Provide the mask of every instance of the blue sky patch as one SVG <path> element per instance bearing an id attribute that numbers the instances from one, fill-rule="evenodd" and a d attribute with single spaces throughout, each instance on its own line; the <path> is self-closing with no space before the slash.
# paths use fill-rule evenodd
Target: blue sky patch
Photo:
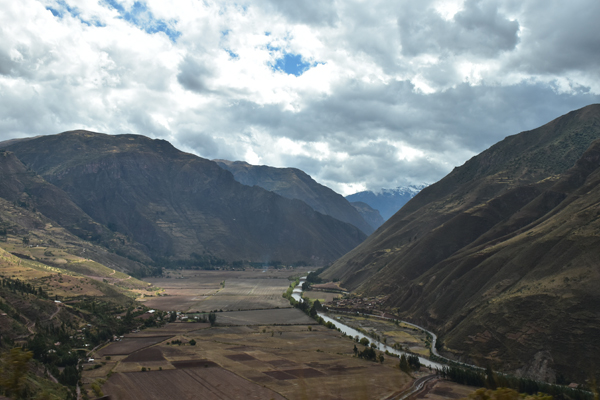
<path id="1" fill-rule="evenodd" d="M 273 67 L 273 70 L 279 70 L 291 75 L 299 76 L 318 63 L 309 63 L 303 60 L 301 55 L 293 54 L 286 54 L 281 58 L 277 59 Z"/>
<path id="2" fill-rule="evenodd" d="M 229 55 L 232 59 L 239 59 L 239 55 L 228 49 L 225 49 L 225 50 Z"/>
<path id="3" fill-rule="evenodd" d="M 181 32 L 177 31 L 173 26 L 175 21 L 168 21 L 156 19 L 153 14 L 148 8 L 145 2 L 138 2 L 137 0 L 129 10 L 125 9 L 117 0 L 103 0 L 104 3 L 118 12 L 123 19 L 133 24 L 146 32 L 151 34 L 159 32 L 164 32 L 174 43 L 181 36 Z"/>
<path id="4" fill-rule="evenodd" d="M 98 26 L 103 27 L 101 26 L 105 26 L 98 21 L 91 21 L 85 20 L 80 16 L 80 12 L 76 8 L 69 6 L 64 0 L 60 0 L 56 2 L 56 6 L 54 7 L 47 6 L 46 9 L 50 11 L 53 15 L 55 17 L 62 19 L 66 14 L 70 14 L 73 17 L 79 19 L 83 23 L 89 26 Z"/>

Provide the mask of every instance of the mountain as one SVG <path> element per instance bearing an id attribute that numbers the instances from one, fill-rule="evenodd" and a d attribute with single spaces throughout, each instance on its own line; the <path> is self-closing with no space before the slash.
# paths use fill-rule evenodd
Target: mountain
<path id="1" fill-rule="evenodd" d="M 371 227 L 375 230 L 385 222 L 378 210 L 372 209 L 374 208 L 363 202 L 357 201 L 350 203 L 359 213 Z"/>
<path id="2" fill-rule="evenodd" d="M 461 359 L 473 361 L 483 366 L 492 365 L 534 377 L 552 380 L 561 374 L 570 378 L 588 379 L 591 370 L 598 371 L 600 324 L 600 252 L 600 105 L 592 105 L 563 116 L 539 128 L 508 137 L 454 170 L 439 182 L 424 189 L 363 243 L 340 259 L 322 275 L 328 278 L 339 278 L 343 286 L 361 294 L 386 296 L 385 306 L 404 317 L 421 323 L 438 332 L 445 350 Z"/>
<path id="3" fill-rule="evenodd" d="M 344 197 L 327 187 L 316 182 L 307 174 L 297 168 L 278 168 L 266 166 L 256 166 L 240 161 L 214 160 L 218 165 L 232 173 L 237 181 L 248 186 L 258 186 L 289 199 L 297 199 L 304 202 L 320 213 L 331 216 L 337 219 L 354 225 L 367 235 L 371 234 L 374 230 L 359 213 Z"/>
<path id="4" fill-rule="evenodd" d="M 373 209 L 378 210 L 384 220 L 388 220 L 394 214 L 420 191 L 428 185 L 408 185 L 410 186 L 400 187 L 393 189 L 383 189 L 379 192 L 365 191 L 346 196 L 346 199 L 351 202 L 362 202 L 367 204 Z"/>
<path id="5" fill-rule="evenodd" d="M 165 140 L 154 140 L 138 135 L 109 135 L 84 131 L 73 131 L 8 144 L 4 146 L 30 169 L 66 194 L 73 203 L 96 223 L 130 240 L 133 246 L 155 260 L 181 260 L 219 258 L 228 261 L 244 260 L 258 262 L 277 260 L 287 263 L 313 260 L 323 262 L 337 258 L 364 240 L 365 235 L 353 226 L 316 212 L 301 201 L 287 199 L 258 187 L 249 187 L 236 182 L 232 175 L 213 162 L 178 150 Z"/>
<path id="6" fill-rule="evenodd" d="M 26 237 L 37 246 L 56 246 L 75 254 L 83 255 L 87 258 L 117 270 L 137 273 L 143 275 L 147 269 L 143 264 L 131 260 L 136 259 L 146 262 L 152 261 L 134 246 L 122 235 L 116 234 L 95 221 L 75 204 L 65 192 L 45 180 L 27 167 L 12 153 L 0 150 L 0 177 L 2 181 L 0 188 L 0 227 L 5 237 L 9 234 L 21 238 Z M 126 258 L 114 253 L 125 254 Z M 18 250 L 22 253 L 26 250 Z"/>

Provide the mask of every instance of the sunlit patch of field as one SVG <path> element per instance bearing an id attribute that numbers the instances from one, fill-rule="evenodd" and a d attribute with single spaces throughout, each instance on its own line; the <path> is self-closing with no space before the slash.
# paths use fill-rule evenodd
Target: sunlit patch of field
<path id="1" fill-rule="evenodd" d="M 391 321 L 373 317 L 369 317 L 348 315 L 339 315 L 342 322 L 357 329 L 379 336 L 380 341 L 385 341 L 387 345 L 391 346 L 397 344 L 410 351 L 425 356 L 429 356 L 429 348 L 427 342 L 427 335 L 423 332 L 411 326 L 401 323 L 397 324 Z"/>
<path id="2" fill-rule="evenodd" d="M 403 343 L 421 343 L 422 341 L 408 332 L 400 330 L 396 330 L 394 331 L 384 331 L 383 334 L 387 337 L 392 337 L 396 342 Z"/>
<path id="3" fill-rule="evenodd" d="M 0 248 L 0 274 L 13 279 L 17 279 L 30 283 L 35 287 L 42 288 L 51 298 L 57 296 L 62 299 L 75 298 L 81 296 L 94 296 L 101 297 L 105 296 L 104 288 L 108 287 L 97 281 L 104 281 L 105 280 L 97 277 L 85 276 L 73 271 L 57 266 L 53 266 L 25 258 L 20 258 L 11 254 L 2 248 Z M 114 287 L 118 292 L 126 295 L 133 296 L 127 287 L 122 288 Z M 30 253 L 26 254 L 19 248 L 20 252 L 16 250 L 14 252 L 22 256 L 33 257 Z M 129 278 L 135 282 L 139 282 L 142 286 L 146 287 L 147 283 Z M 73 256 L 75 260 L 78 256 Z M 65 264 L 58 264 L 61 266 Z"/>
<path id="4" fill-rule="evenodd" d="M 341 297 L 341 295 L 342 294 L 319 291 L 307 291 L 303 292 L 303 297 L 307 298 L 313 301 L 315 300 L 319 300 L 319 302 L 324 303 L 328 303 L 332 301 L 337 298 Z"/>

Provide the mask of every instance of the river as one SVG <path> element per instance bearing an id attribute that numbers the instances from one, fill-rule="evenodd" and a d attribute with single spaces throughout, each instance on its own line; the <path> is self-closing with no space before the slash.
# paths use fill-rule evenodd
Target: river
<path id="1" fill-rule="evenodd" d="M 293 289 L 292 296 L 297 302 L 303 302 L 302 295 L 302 284 L 306 281 L 307 277 L 305 276 L 300 278 L 298 285 Z"/>
<path id="2" fill-rule="evenodd" d="M 365 338 L 371 343 L 375 344 L 377 350 L 384 352 L 386 351 L 399 357 L 403 354 L 407 356 L 410 354 L 397 350 L 378 341 L 365 335 L 357 330 L 344 324 L 338 320 L 330 317 L 322 313 L 317 313 L 324 321 L 333 323 L 340 331 L 353 338 L 358 337 L 358 340 Z M 302 284 L 306 281 L 306 277 L 301 277 L 297 286 L 293 289 L 292 296 L 297 302 L 303 302 L 302 295 Z M 439 363 L 431 361 L 427 358 L 419 357 L 420 364 L 433 369 L 442 369 L 443 365 Z M 432 347 L 434 350 L 434 354 L 438 353 L 434 349 L 436 337 L 433 333 L 425 330 L 417 325 L 409 324 L 414 327 L 422 330 L 430 334 L 433 339 Z"/>

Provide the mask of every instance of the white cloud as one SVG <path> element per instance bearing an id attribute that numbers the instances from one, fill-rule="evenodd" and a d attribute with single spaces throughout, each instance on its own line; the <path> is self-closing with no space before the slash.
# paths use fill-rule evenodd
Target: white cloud
<path id="1" fill-rule="evenodd" d="M 250 162 L 297 167 L 341 192 L 435 181 L 464 161 L 509 134 L 536 127 L 564 113 L 600 99 L 598 4 L 595 0 L 579 0 L 560 5 L 536 0 L 521 3 L 513 0 L 362 1 L 326 2 L 269 1 L 115 0 L 0 0 L 0 139 L 52 133 L 81 128 L 116 134 L 130 132 L 171 140 L 177 147 L 210 158 L 244 159 Z M 287 55 L 305 63 L 307 70 L 295 77 L 275 67 Z"/>

